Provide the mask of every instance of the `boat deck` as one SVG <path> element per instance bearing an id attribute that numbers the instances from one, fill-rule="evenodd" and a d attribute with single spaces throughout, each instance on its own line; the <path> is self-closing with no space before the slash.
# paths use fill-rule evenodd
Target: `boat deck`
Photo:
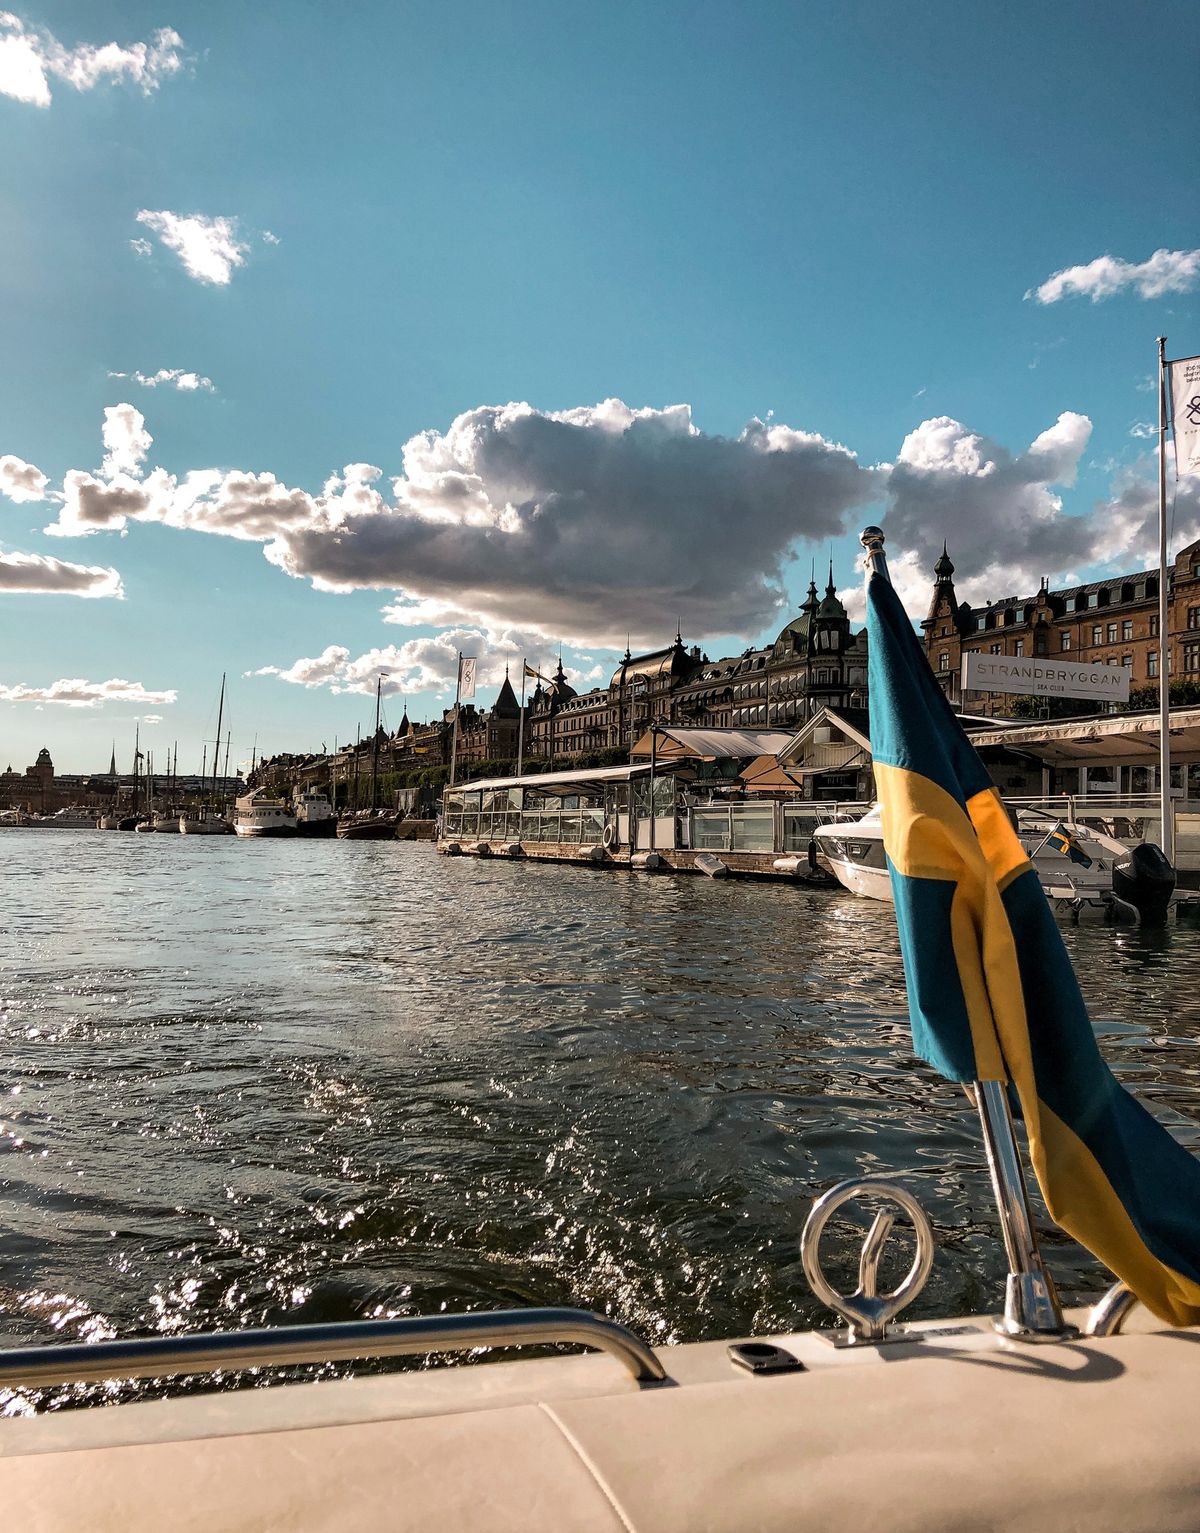
<path id="1" fill-rule="evenodd" d="M 803 1361 L 806 1371 L 754 1377 L 731 1365 L 723 1342 L 659 1348 L 669 1379 L 640 1388 L 611 1356 L 587 1355 L 436 1369 L 61 1413 L 0 1423 L 0 1492 L 23 1528 L 51 1533 L 203 1533 L 260 1530 L 478 1530 L 482 1533 L 802 1533 L 871 1528 L 922 1533 L 934 1528 L 1156 1533 L 1195 1529 L 1200 1495 L 1200 1454 L 1192 1421 L 1200 1331 L 1148 1330 L 1144 1317 L 1128 1334 L 1041 1347 L 1001 1341 L 983 1320 L 928 1323 L 924 1341 L 838 1351 L 814 1332 L 773 1338 Z"/>

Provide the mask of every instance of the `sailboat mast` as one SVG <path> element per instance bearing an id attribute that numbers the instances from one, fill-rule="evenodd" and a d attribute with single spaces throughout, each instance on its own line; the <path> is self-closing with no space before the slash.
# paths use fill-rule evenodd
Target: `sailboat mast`
<path id="1" fill-rule="evenodd" d="M 377 680 L 377 690 L 375 724 L 372 753 L 371 802 L 372 813 L 378 810 L 377 795 L 379 736 L 381 717 L 381 695 L 382 675 Z"/>
<path id="2" fill-rule="evenodd" d="M 218 760 L 220 751 L 221 735 L 221 730 L 223 719 L 223 708 L 226 678 L 226 673 L 223 673 L 220 691 L 213 768 L 212 800 L 216 802 L 217 794 Z"/>
<path id="3" fill-rule="evenodd" d="M 134 783 L 132 812 L 136 817 L 138 810 L 140 795 L 140 762 L 141 758 L 140 747 L 140 725 L 135 725 Z"/>

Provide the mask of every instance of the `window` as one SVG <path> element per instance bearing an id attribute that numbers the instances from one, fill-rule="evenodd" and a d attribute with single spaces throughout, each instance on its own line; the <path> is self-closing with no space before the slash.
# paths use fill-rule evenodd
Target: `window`
<path id="1" fill-rule="evenodd" d="M 990 653 L 995 654 L 1000 654 L 1003 650 L 1003 646 L 998 643 L 990 645 Z"/>
<path id="2" fill-rule="evenodd" d="M 1155 650 L 1147 653 L 1147 677 L 1154 678 L 1158 676 L 1158 654 Z"/>
<path id="3" fill-rule="evenodd" d="M 1061 635 L 1061 650 L 1064 652 L 1070 651 L 1072 647 L 1072 640 L 1070 632 L 1064 631 Z"/>
<path id="4" fill-rule="evenodd" d="M 1183 670 L 1187 673 L 1195 673 L 1200 671 L 1200 641 L 1189 641 L 1183 645 Z"/>
<path id="5" fill-rule="evenodd" d="M 1122 657 L 1121 663 L 1124 668 L 1132 670 L 1133 662 L 1133 657 L 1131 654 L 1127 654 Z"/>
<path id="6" fill-rule="evenodd" d="M 1189 630 L 1195 630 L 1200 629 L 1200 606 L 1192 606 L 1188 607 L 1187 626 Z"/>
<path id="7" fill-rule="evenodd" d="M 1118 632 L 1118 627 L 1116 623 L 1111 623 L 1107 625 L 1106 634 L 1106 642 L 1113 643 L 1117 642 Z"/>
<path id="8" fill-rule="evenodd" d="M 1149 625 L 1149 633 L 1152 638 L 1158 636 L 1159 626 L 1158 614 L 1150 616 Z"/>
<path id="9" fill-rule="evenodd" d="M 1087 607 L 1094 608 L 1099 605 L 1100 597 L 1100 592 L 1089 592 L 1087 595 Z"/>
<path id="10" fill-rule="evenodd" d="M 1121 634 L 1122 640 L 1127 641 L 1133 639 L 1133 623 L 1131 619 L 1127 619 L 1122 621 L 1122 630 Z"/>
<path id="11" fill-rule="evenodd" d="M 1025 652 L 1024 639 L 1017 639 L 1014 643 L 1014 655 L 1019 656 L 1023 656 Z"/>
<path id="12" fill-rule="evenodd" d="M 1102 642 L 1103 636 L 1103 630 L 1102 625 L 1093 625 L 1091 632 L 1093 645 L 1098 645 Z"/>
<path id="13" fill-rule="evenodd" d="M 939 670 L 944 672 L 949 669 L 949 656 L 948 652 L 942 652 L 939 656 Z"/>

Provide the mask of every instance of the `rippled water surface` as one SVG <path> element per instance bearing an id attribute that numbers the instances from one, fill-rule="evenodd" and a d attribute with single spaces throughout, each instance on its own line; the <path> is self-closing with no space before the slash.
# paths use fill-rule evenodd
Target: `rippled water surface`
<path id="1" fill-rule="evenodd" d="M 819 1317 L 798 1265 L 796 1234 L 813 1195 L 850 1174 L 900 1174 L 932 1214 L 940 1246 L 934 1274 L 916 1312 L 945 1314 L 998 1306 L 1004 1270 L 975 1121 L 963 1095 L 912 1057 L 892 910 L 829 891 L 437 857 L 423 844 L 266 841 L 12 830 L 0 832 L 0 1021 L 4 1027 L 0 1277 L 3 1330 L 10 1339 L 82 1338 L 544 1303 L 605 1310 L 658 1342 L 793 1326 Z M 1107 1058 L 1189 1147 L 1200 1151 L 1200 935 L 1085 928 L 1065 932 Z M 1067 1296 L 1102 1287 L 1106 1277 L 1077 1246 L 1050 1230 L 1046 1250 Z"/>

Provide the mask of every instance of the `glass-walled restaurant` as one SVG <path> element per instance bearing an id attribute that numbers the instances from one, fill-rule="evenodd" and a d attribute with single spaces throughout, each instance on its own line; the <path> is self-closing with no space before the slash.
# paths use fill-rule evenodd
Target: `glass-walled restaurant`
<path id="1" fill-rule="evenodd" d="M 793 855 L 806 853 L 815 826 L 840 817 L 835 806 L 808 802 L 752 801 L 727 797 L 714 782 L 697 781 L 694 768 L 677 764 L 655 768 L 640 765 L 468 783 L 445 790 L 440 838 L 445 843 L 508 845 L 605 846 L 617 851 L 678 849 Z M 854 813 L 862 813 L 868 805 L 853 805 Z"/>
<path id="2" fill-rule="evenodd" d="M 649 819 L 651 811 L 651 773 L 646 765 L 483 781 L 445 790 L 441 836 L 444 841 L 535 844 L 546 843 L 582 846 L 605 844 L 629 846 L 631 826 L 641 845 L 649 844 Z M 676 780 L 670 770 L 654 773 L 655 845 L 665 849 L 676 845 Z"/>

